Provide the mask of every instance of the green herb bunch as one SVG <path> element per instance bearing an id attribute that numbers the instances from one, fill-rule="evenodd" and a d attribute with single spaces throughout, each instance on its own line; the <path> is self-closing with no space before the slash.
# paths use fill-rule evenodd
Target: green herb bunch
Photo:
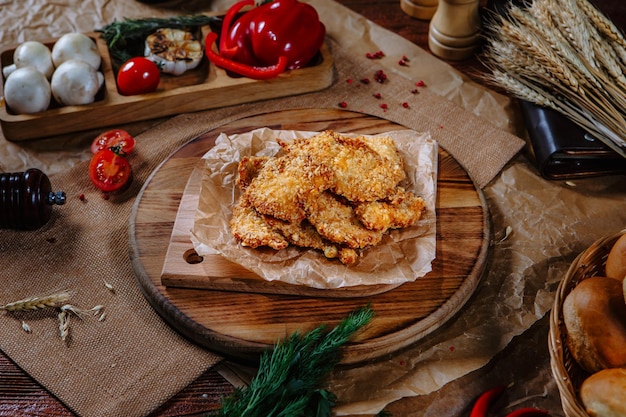
<path id="1" fill-rule="evenodd" d="M 115 21 L 97 30 L 108 45 L 111 57 L 120 64 L 135 56 L 143 56 L 144 52 L 144 43 L 146 38 L 160 28 L 187 29 L 200 27 L 218 21 L 218 18 L 204 15 L 193 15 L 191 16 L 179 16 L 164 18 L 126 19 L 119 21 Z"/>
<path id="2" fill-rule="evenodd" d="M 223 417 L 330 417 L 332 407 L 336 399 L 335 395 L 321 387 L 325 379 L 341 359 L 341 348 L 355 332 L 368 323 L 373 318 L 373 312 L 368 305 L 351 313 L 329 332 L 325 332 L 325 326 L 321 326 L 303 335 L 297 332 L 275 346 L 273 350 L 264 352 L 261 358 L 258 372 L 247 388 L 237 390 L 223 400 L 221 409 L 210 416 Z"/>

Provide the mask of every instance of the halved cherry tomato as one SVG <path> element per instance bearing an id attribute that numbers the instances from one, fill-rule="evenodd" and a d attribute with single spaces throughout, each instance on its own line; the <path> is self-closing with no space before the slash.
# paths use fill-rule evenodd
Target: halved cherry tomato
<path id="1" fill-rule="evenodd" d="M 94 154 L 103 149 L 109 149 L 114 148 L 115 152 L 121 155 L 129 154 L 134 148 L 135 144 L 135 140 L 127 131 L 120 129 L 114 129 L 102 133 L 94 139 L 91 145 L 91 150 Z"/>
<path id="2" fill-rule="evenodd" d="M 89 175 L 91 180 L 94 185 L 104 192 L 108 193 L 112 193 L 125 190 L 129 186 L 132 181 L 132 171 L 129 161 L 123 156 L 117 154 L 110 149 L 103 149 L 95 153 L 92 158 L 89 167 Z"/>
<path id="3" fill-rule="evenodd" d="M 117 77 L 117 84 L 119 92 L 123 95 L 133 95 L 149 93 L 155 91 L 160 81 L 160 71 L 157 65 L 149 59 L 142 57 L 134 57 L 125 62 L 119 69 Z"/>

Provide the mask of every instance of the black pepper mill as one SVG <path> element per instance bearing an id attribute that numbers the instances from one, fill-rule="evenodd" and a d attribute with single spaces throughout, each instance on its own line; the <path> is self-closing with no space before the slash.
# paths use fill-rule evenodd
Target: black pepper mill
<path id="1" fill-rule="evenodd" d="M 26 230 L 34 230 L 44 225 L 50 219 L 53 205 L 61 205 L 65 203 L 65 192 L 52 192 L 50 181 L 46 174 L 37 169 L 29 169 L 25 172 L 9 173 L 0 173 L 0 228 Z"/>

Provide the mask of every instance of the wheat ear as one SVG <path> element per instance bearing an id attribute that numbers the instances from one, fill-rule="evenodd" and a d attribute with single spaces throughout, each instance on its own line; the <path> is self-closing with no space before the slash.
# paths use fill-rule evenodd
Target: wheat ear
<path id="1" fill-rule="evenodd" d="M 62 291 L 62 292 L 40 297 L 33 297 L 20 300 L 0 306 L 0 310 L 12 311 L 35 310 L 51 307 L 57 307 L 63 305 L 71 298 L 72 294 L 70 291 Z"/>

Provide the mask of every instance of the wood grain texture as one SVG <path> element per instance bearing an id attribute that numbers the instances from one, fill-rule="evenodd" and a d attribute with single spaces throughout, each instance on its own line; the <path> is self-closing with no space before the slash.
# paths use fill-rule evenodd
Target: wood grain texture
<path id="1" fill-rule="evenodd" d="M 156 170 L 144 186 L 136 201 L 131 218 L 130 237 L 131 257 L 138 280 L 147 298 L 166 321 L 187 337 L 200 345 L 226 356 L 246 360 L 254 360 L 262 350 L 297 330 L 306 331 L 323 324 L 333 325 L 354 309 L 370 303 L 376 314 L 375 320 L 345 349 L 343 362 L 352 364 L 375 358 L 403 348 L 436 329 L 459 310 L 477 286 L 485 266 L 488 252 L 489 228 L 488 212 L 481 192 L 476 188 L 463 168 L 445 151 L 440 149 L 437 190 L 437 245 L 433 271 L 423 277 L 386 292 L 357 298 L 298 296 L 165 287 L 160 283 L 161 272 L 178 211 L 178 207 L 188 180 L 202 155 L 210 149 L 218 135 L 245 132 L 261 127 L 289 130 L 319 131 L 331 128 L 337 132 L 372 134 L 407 128 L 377 117 L 334 109 L 309 109 L 284 111 L 245 118 L 222 126 L 195 139 L 176 152 Z"/>

